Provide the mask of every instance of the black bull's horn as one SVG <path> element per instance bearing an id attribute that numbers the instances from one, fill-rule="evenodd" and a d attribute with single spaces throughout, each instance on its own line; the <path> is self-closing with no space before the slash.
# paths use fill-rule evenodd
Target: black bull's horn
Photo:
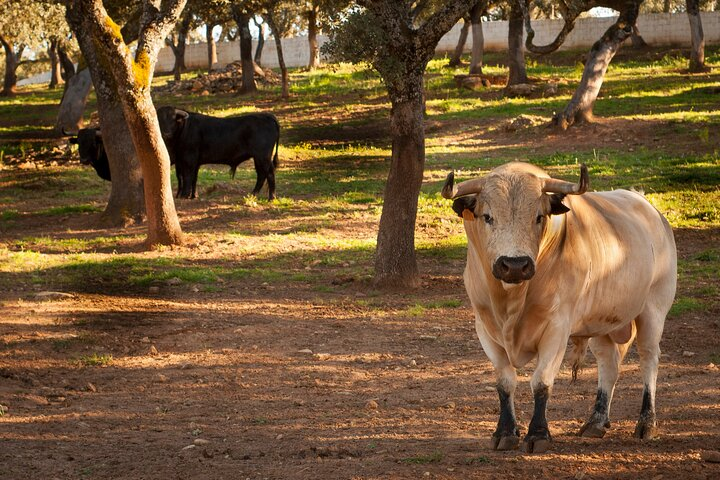
<path id="1" fill-rule="evenodd" d="M 580 165 L 580 179 L 578 183 L 569 182 L 562 180 L 550 178 L 543 178 L 542 192 L 547 193 L 577 194 L 577 195 L 585 193 L 589 186 L 589 175 L 587 167 L 584 163 Z M 454 172 L 450 172 L 442 189 L 441 194 L 445 199 L 452 199 L 468 195 L 480 193 L 484 182 L 484 177 L 470 180 L 454 185 Z"/>

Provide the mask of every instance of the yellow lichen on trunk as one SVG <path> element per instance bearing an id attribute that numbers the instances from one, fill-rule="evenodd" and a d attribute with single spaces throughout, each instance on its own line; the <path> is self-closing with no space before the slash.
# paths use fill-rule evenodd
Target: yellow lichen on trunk
<path id="1" fill-rule="evenodd" d="M 151 64 L 149 56 L 145 50 L 138 50 L 136 57 L 132 65 L 135 84 L 136 87 L 141 90 L 149 87 L 150 83 Z"/>
<path id="2" fill-rule="evenodd" d="M 116 39 L 118 39 L 121 43 L 125 43 L 121 32 L 121 27 L 117 24 L 108 16 L 106 16 L 105 21 L 106 25 Z"/>

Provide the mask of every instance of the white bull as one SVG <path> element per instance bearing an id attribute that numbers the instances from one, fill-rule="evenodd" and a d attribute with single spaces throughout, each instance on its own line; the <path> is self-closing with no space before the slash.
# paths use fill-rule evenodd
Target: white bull
<path id="1" fill-rule="evenodd" d="M 535 404 L 534 413 L 522 446 L 526 452 L 541 452 L 549 449 L 551 437 L 546 418 L 546 406 L 570 338 L 574 344 L 574 372 L 589 343 L 598 365 L 598 393 L 593 413 L 579 432 L 585 436 L 602 437 L 609 426 L 609 411 L 621 361 L 636 335 L 644 387 L 641 410 L 634 436 L 648 440 L 656 435 L 655 396 L 661 334 L 676 291 L 676 250 L 672 230 L 665 218 L 639 193 L 623 190 L 585 194 L 589 183 L 587 168 L 582 164 L 580 184 L 550 178 L 543 170 L 527 163 L 515 162 L 495 168 L 487 176 L 453 185 L 453 174 L 449 174 L 442 196 L 454 199 L 453 209 L 463 217 L 469 246 L 464 281 L 476 319 L 476 330 L 483 348 L 495 367 L 501 412 L 490 446 L 500 451 L 518 447 L 519 435 L 514 408 L 514 394 L 517 382 L 516 369 L 538 359 L 531 381 Z"/>

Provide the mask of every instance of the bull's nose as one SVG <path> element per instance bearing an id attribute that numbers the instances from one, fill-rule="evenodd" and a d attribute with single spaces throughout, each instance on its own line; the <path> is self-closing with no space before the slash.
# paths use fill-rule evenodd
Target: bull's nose
<path id="1" fill-rule="evenodd" d="M 494 262 L 492 273 L 498 279 L 508 283 L 519 283 L 522 281 L 531 279 L 534 275 L 535 271 L 534 263 L 529 256 L 513 257 L 501 256 Z"/>

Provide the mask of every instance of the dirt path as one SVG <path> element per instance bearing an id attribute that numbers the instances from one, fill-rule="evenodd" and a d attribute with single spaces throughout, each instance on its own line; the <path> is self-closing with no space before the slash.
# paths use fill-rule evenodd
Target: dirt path
<path id="1" fill-rule="evenodd" d="M 637 354 L 632 350 L 623 368 L 613 406 L 613 427 L 604 440 L 574 437 L 594 399 L 596 373 L 593 362 L 572 385 L 567 367 L 562 370 L 549 411 L 555 450 L 543 456 L 493 452 L 485 446 L 498 414 L 492 369 L 477 340 L 459 275 L 463 261 L 425 262 L 424 301 L 458 299 L 465 303 L 458 308 L 441 307 L 414 314 L 407 307 L 418 294 L 376 295 L 363 284 L 350 284 L 332 293 L 319 293 L 303 285 L 276 288 L 258 283 L 226 285 L 222 293 L 196 293 L 184 287 L 163 287 L 159 293 L 138 296 L 86 294 L 40 301 L 29 290 L 4 293 L 0 323 L 0 398 L 7 411 L 0 419 L 3 442 L 0 478 L 160 479 L 235 478 L 267 479 L 482 478 L 720 478 L 720 465 L 701 461 L 702 450 L 720 450 L 720 372 L 717 366 L 718 310 L 668 319 L 658 386 L 658 415 L 662 437 L 646 444 L 631 438 L 641 399 Z M 681 255 L 689 256 L 718 238 L 708 233 L 678 233 Z M 532 409 L 528 367 L 521 372 L 517 410 L 525 429 Z"/>

